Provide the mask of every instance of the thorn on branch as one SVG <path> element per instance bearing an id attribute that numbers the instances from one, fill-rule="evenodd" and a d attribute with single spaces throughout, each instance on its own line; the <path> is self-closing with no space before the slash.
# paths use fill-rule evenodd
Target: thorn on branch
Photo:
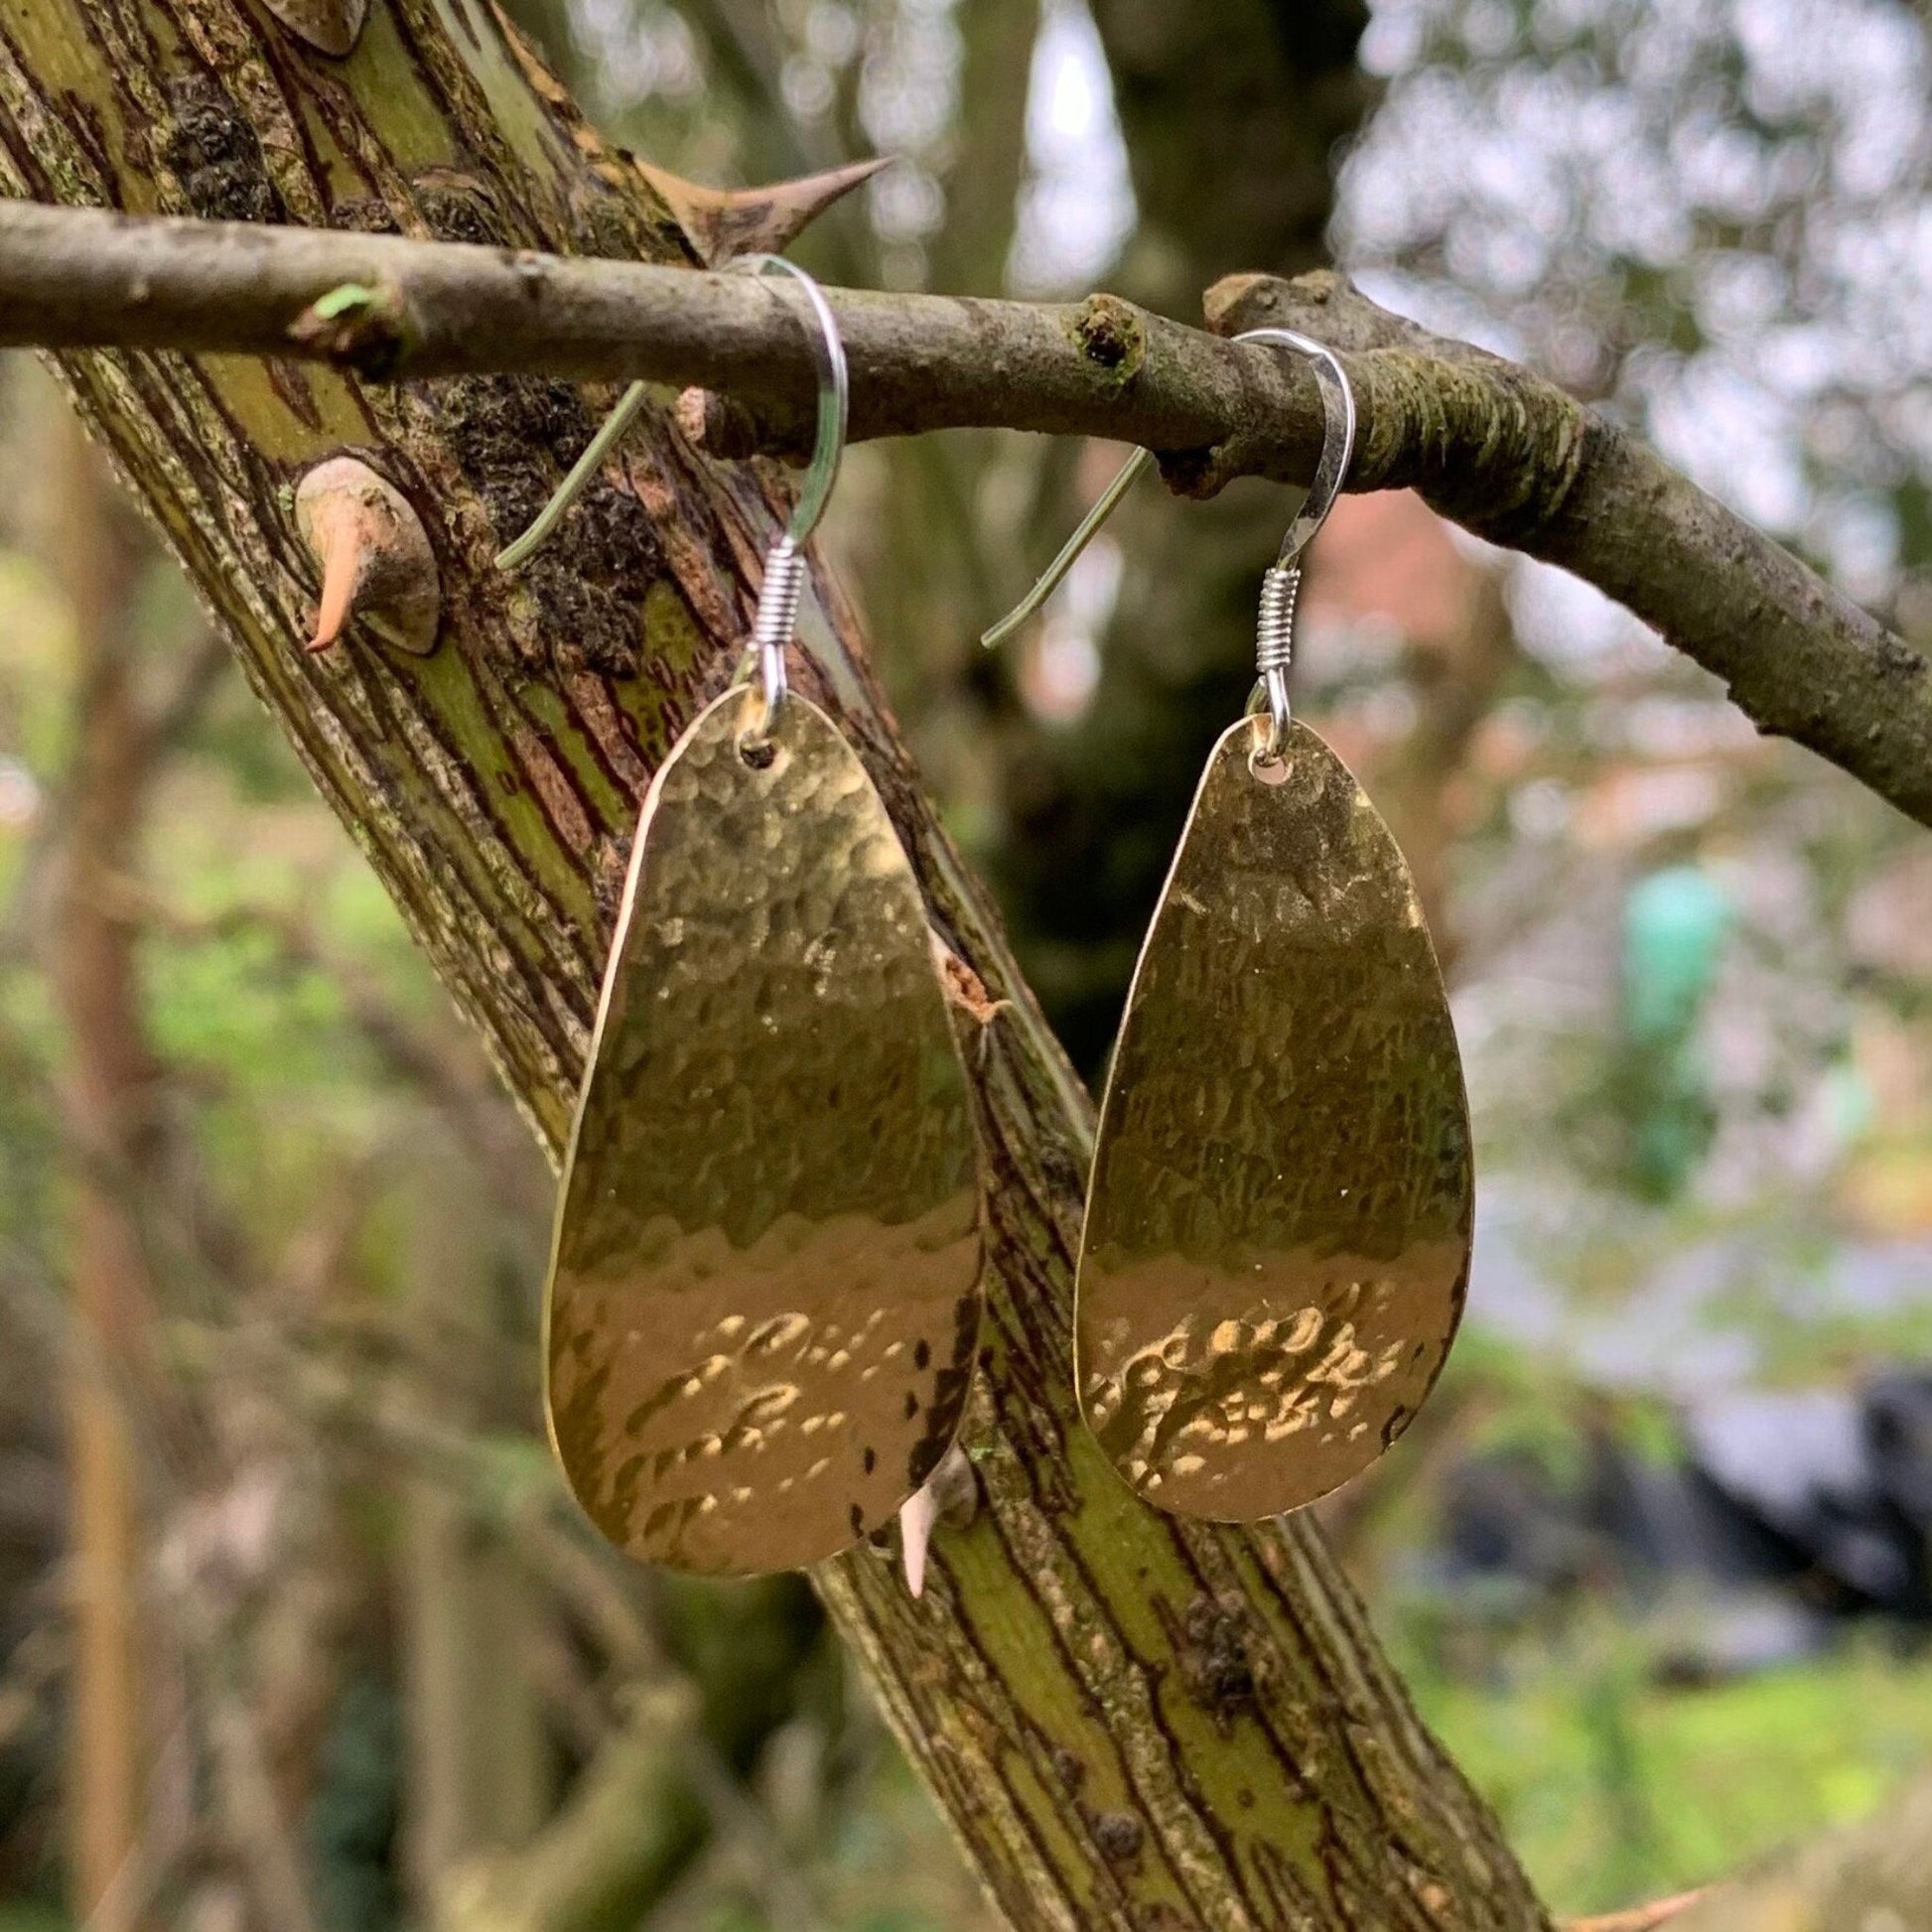
<path id="1" fill-rule="evenodd" d="M 734 258 L 753 253 L 779 253 L 821 213 L 897 159 L 890 156 L 866 160 L 803 178 L 743 190 L 721 190 L 693 183 L 637 160 L 632 165 L 675 218 L 703 266 L 718 269 Z"/>
<path id="2" fill-rule="evenodd" d="M 980 1028 L 988 1027 L 1001 1013 L 1010 1009 L 1011 1001 L 993 996 L 977 972 L 954 952 L 930 927 L 928 936 L 933 959 L 949 1006 Z"/>
<path id="3" fill-rule="evenodd" d="M 405 304 L 398 290 L 347 283 L 326 293 L 288 327 L 290 343 L 322 355 L 330 363 L 373 381 L 387 380 L 412 345 L 413 334 Z"/>
<path id="4" fill-rule="evenodd" d="M 322 572 L 321 598 L 307 650 L 321 653 L 338 641 L 351 616 L 361 617 L 381 638 L 415 654 L 426 655 L 435 649 L 440 619 L 440 577 L 427 533 L 414 508 L 395 486 L 357 458 L 339 457 L 324 462 L 304 476 L 294 497 L 298 532 Z"/>
<path id="5" fill-rule="evenodd" d="M 300 39 L 323 54 L 343 59 L 353 50 L 366 19 L 367 0 L 263 0 L 271 14 Z"/>
<path id="6" fill-rule="evenodd" d="M 908 1592 L 915 1601 L 922 1597 L 931 1533 L 940 1522 L 959 1528 L 967 1527 L 977 1514 L 980 1497 L 979 1479 L 966 1452 L 956 1443 L 949 1448 L 924 1484 L 900 1506 L 899 1515 L 901 1564 Z"/>

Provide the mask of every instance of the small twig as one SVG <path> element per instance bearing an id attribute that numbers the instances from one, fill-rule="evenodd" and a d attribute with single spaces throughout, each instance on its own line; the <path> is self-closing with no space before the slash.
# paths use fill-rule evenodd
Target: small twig
<path id="1" fill-rule="evenodd" d="M 0 1749 L 11 1749 L 19 1736 L 39 1715 L 45 1698 L 70 1664 L 68 1634 L 50 1619 L 29 1629 L 14 1645 L 0 1674 Z"/>
<path id="2" fill-rule="evenodd" d="M 275 1791 L 252 1710 L 240 1685 L 230 1680 L 224 1666 L 216 1665 L 210 1688 L 213 1706 L 208 1723 L 216 1783 L 225 1826 L 265 1918 L 281 1932 L 318 1932 L 304 1855 Z"/>
<path id="3" fill-rule="evenodd" d="M 139 724 L 129 755 L 140 782 L 152 782 L 199 719 L 232 656 L 225 638 L 212 627 L 202 626 L 169 685 Z M 22 952 L 44 915 L 50 877 L 72 819 L 79 785 L 78 773 L 68 767 L 46 786 L 9 901 L 0 913 L 0 959 Z"/>
<path id="4" fill-rule="evenodd" d="M 714 1834 L 723 1842 L 735 1841 L 749 1855 L 769 1915 L 778 1932 L 807 1932 L 820 1921 L 810 1890 L 780 1842 L 765 1809 L 746 1790 L 701 1725 L 694 1701 L 677 1710 L 665 1726 L 677 1733 L 677 1750 L 683 1769 L 712 1818 Z M 526 1562 L 593 1620 L 620 1669 L 643 1683 L 682 1682 L 681 1674 L 664 1654 L 639 1606 L 618 1587 L 602 1561 L 558 1521 L 549 1506 L 513 1511 L 510 1526 Z"/>
<path id="5" fill-rule="evenodd" d="M 1701 1888 L 1642 1906 L 1600 1916 L 1566 1921 L 1563 1932 L 1654 1932 L 1708 1895 L 1709 1888 Z"/>

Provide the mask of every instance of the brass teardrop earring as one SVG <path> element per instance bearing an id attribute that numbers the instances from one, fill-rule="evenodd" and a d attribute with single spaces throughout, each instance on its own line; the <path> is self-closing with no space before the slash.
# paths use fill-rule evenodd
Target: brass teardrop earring
<path id="1" fill-rule="evenodd" d="M 787 262 L 748 258 L 797 277 L 814 320 L 821 376 L 817 450 L 794 516 L 769 555 L 747 666 L 680 737 L 649 788 L 637 827 L 562 1184 L 546 1301 L 546 1397 L 552 1440 L 577 1497 L 602 1532 L 626 1551 L 697 1573 L 749 1574 L 809 1566 L 885 1524 L 927 1477 L 956 1433 L 970 1377 L 980 1305 L 977 1164 L 966 1077 L 932 959 L 922 896 L 876 788 L 828 716 L 787 687 L 785 659 L 805 575 L 803 547 L 827 499 L 844 445 L 847 375 L 836 325 L 817 285 Z"/>
<path id="2" fill-rule="evenodd" d="M 1256 330 L 1236 340 L 1283 344 L 1310 357 L 1322 397 L 1326 435 L 1312 487 L 1262 587 L 1255 697 L 1211 753 L 1131 988 L 1103 1098 L 1077 1273 L 1076 1369 L 1083 1414 L 1122 1476 L 1151 1504 L 1218 1521 L 1258 1521 L 1315 1501 L 1379 1457 L 1413 1418 L 1445 1362 L 1463 1306 L 1472 1231 L 1472 1158 L 1459 1054 L 1438 964 L 1407 863 L 1361 787 L 1319 737 L 1290 716 L 1287 682 L 1302 555 L 1333 504 L 1352 452 L 1355 406 L 1342 366 L 1323 345 L 1287 330 Z M 1019 613 L 987 635 L 994 643 L 1045 596 L 1151 457 L 1138 454 Z"/>

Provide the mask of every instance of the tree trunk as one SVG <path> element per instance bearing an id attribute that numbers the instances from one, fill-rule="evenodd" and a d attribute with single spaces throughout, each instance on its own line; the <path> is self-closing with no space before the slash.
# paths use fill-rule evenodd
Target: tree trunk
<path id="1" fill-rule="evenodd" d="M 924 886 L 935 929 L 1001 1001 L 976 1053 L 989 1188 L 990 1311 L 968 1438 L 985 1500 L 971 1528 L 942 1534 L 923 1602 L 869 1549 L 821 1568 L 816 1585 L 991 1891 L 1021 1928 L 1540 1927 L 1547 1922 L 1487 1813 L 1418 1722 L 1311 1525 L 1242 1532 L 1171 1521 L 1138 1505 L 1079 1427 L 1070 1379 L 1070 1276 L 1091 1113 L 916 785 L 867 670 L 853 614 L 820 573 L 807 604 L 799 685 L 836 715 L 874 772 Z M 292 367 L 129 353 L 66 358 L 68 383 L 232 637 L 241 663 L 395 897 L 548 1148 L 560 1145 L 580 1073 L 626 847 L 647 779 L 686 718 L 729 678 L 750 620 L 760 547 L 774 531 L 769 488 L 755 473 L 696 460 L 657 407 L 539 563 L 513 581 L 488 566 L 583 445 L 606 398 L 540 379 L 458 380 L 394 391 Z M 326 61 L 239 0 L 0 0 L 0 170 L 20 195 L 214 215 L 369 226 L 666 259 L 689 257 L 674 222 L 621 156 L 604 150 L 479 0 L 377 0 L 350 58 Z M 360 627 L 324 657 L 300 649 L 317 580 L 294 529 L 287 485 L 346 445 L 383 470 L 422 514 L 442 571 L 442 642 L 427 658 L 393 650 Z"/>
<path id="2" fill-rule="evenodd" d="M 465 1501 L 428 1476 L 417 1476 L 404 1489 L 401 1529 L 404 1699 L 407 1725 L 407 1883 L 421 1923 L 461 1861 L 483 1850 L 520 1847 L 535 1833 L 546 1814 L 554 1770 L 539 1689 L 529 1662 L 541 1612 L 528 1580 L 505 1548 L 483 1531 Z M 422 1146 L 413 1163 L 412 1193 L 418 1205 L 408 1244 L 412 1329 L 425 1360 L 456 1362 L 470 1400 L 445 1420 L 459 1428 L 499 1424 L 503 1391 L 486 1386 L 502 1344 L 501 1311 L 490 1292 L 496 1272 L 487 1182 L 439 1119 L 426 1111 L 416 1125 Z"/>
<path id="3" fill-rule="evenodd" d="M 63 1099 L 71 1165 L 72 1347 L 68 1375 L 70 1606 L 73 1632 L 69 1750 L 69 1891 L 74 1920 L 111 1932 L 131 1932 L 146 1919 L 140 1852 L 149 1774 L 148 1700 L 144 1683 L 142 1521 L 139 1469 L 128 1398 L 148 1363 L 151 1295 L 129 1187 L 140 1161 L 152 1074 L 135 986 L 131 924 L 114 909 L 133 856 L 146 780 L 128 619 L 140 551 L 101 463 L 74 423 L 56 426 L 54 561 L 71 610 L 76 660 L 77 738 L 69 772 L 72 800 L 48 964 L 66 1027 L 69 1064 Z"/>

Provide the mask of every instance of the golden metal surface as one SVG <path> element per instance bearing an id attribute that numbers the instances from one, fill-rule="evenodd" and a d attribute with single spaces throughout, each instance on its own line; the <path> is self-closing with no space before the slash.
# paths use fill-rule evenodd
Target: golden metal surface
<path id="1" fill-rule="evenodd" d="M 1077 1282 L 1077 1375 L 1086 1418 L 1124 1477 L 1153 1504 L 1221 1521 L 1259 1520 L 1313 1501 L 1377 1458 L 1413 1417 L 1444 1363 L 1463 1306 L 1472 1224 L 1472 1161 L 1459 1058 L 1442 981 L 1410 874 L 1389 832 L 1350 773 L 1314 734 L 1292 723 L 1273 780 L 1250 772 L 1251 724 L 1243 720 L 1215 748 L 1137 970 L 1103 1104 Z"/>
<path id="2" fill-rule="evenodd" d="M 756 691 L 732 690 L 694 721 L 652 785 L 641 819 L 559 1208 L 547 1311 L 547 1396 L 553 1441 L 578 1498 L 604 1534 L 631 1553 L 700 1573 L 747 1574 L 815 1564 L 886 1522 L 937 1462 L 956 1431 L 970 1376 L 979 1311 L 976 1160 L 965 1076 L 932 961 L 921 896 L 875 787 L 828 718 L 795 693 L 780 706 L 763 745 L 741 752 L 741 733 L 763 713 Z"/>

